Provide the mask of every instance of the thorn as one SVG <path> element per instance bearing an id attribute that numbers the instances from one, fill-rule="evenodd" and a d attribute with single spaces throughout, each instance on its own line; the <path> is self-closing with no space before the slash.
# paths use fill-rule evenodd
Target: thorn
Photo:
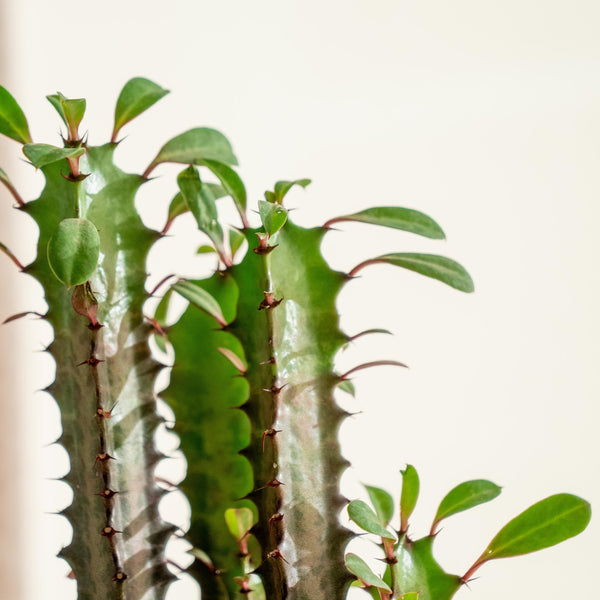
<path id="1" fill-rule="evenodd" d="M 112 497 L 118 493 L 118 492 L 111 490 L 107 488 L 100 493 L 94 494 L 96 495 L 106 499 L 111 499 Z"/>
<path id="2" fill-rule="evenodd" d="M 274 250 L 278 245 L 278 244 L 271 246 L 268 243 L 269 239 L 269 235 L 265 233 L 255 233 L 258 239 L 259 245 L 253 249 L 253 253 L 260 255 L 264 255 L 268 254 Z"/>
<path id="3" fill-rule="evenodd" d="M 264 454 L 265 444 L 265 438 L 267 437 L 272 438 L 278 433 L 282 431 L 280 430 L 276 430 L 271 428 L 264 431 L 262 437 L 262 450 Z"/>
<path id="4" fill-rule="evenodd" d="M 273 559 L 273 558 L 282 560 L 287 564 L 289 564 L 282 555 L 280 551 L 276 549 L 267 554 L 267 559 Z"/>
<path id="5" fill-rule="evenodd" d="M 277 387 L 274 383 L 271 388 L 264 388 L 261 390 L 275 395 L 276 395 L 280 393 L 282 389 L 286 387 L 288 385 L 286 384 L 282 385 L 281 387 Z"/>
<path id="6" fill-rule="evenodd" d="M 127 578 L 127 574 L 121 571 L 117 571 L 112 577 L 112 581 L 119 583 L 124 582 Z"/>
<path id="7" fill-rule="evenodd" d="M 177 276 L 176 275 L 172 274 L 171 274 L 166 276 L 152 289 L 152 291 L 148 293 L 148 297 L 153 297 L 160 287 L 170 279 Z"/>
<path id="8" fill-rule="evenodd" d="M 259 365 L 276 364 L 276 358 L 273 356 L 271 356 L 268 360 L 260 362 Z"/>
<path id="9" fill-rule="evenodd" d="M 112 413 L 114 409 L 118 403 L 118 400 L 109 411 L 99 408 L 97 409 L 96 414 L 97 416 L 105 418 L 110 419 L 112 415 Z"/>
<path id="10" fill-rule="evenodd" d="M 27 312 L 22 312 L 11 316 L 6 318 L 2 323 L 3 325 L 19 319 L 24 317 L 28 315 L 32 315 L 36 316 L 40 318 L 44 318 L 46 316 L 42 314 L 34 311 L 25 311 Z"/>
<path id="11" fill-rule="evenodd" d="M 259 491 L 264 489 L 268 487 L 272 488 L 276 488 L 280 486 L 281 485 L 286 485 L 281 482 L 275 478 L 274 478 L 263 486 L 256 489 L 255 491 Z"/>
<path id="12" fill-rule="evenodd" d="M 102 359 L 99 359 L 95 357 L 91 357 L 76 365 L 77 366 L 81 366 L 87 364 L 92 367 L 96 367 L 99 363 L 104 362 L 106 362 Z"/>
<path id="13" fill-rule="evenodd" d="M 156 319 L 144 315 L 144 319 L 150 324 L 155 331 L 155 332 L 161 336 L 166 338 L 167 336 L 166 332 L 164 330 L 160 324 Z"/>
<path id="14" fill-rule="evenodd" d="M 63 178 L 68 181 L 77 183 L 82 181 L 89 177 L 91 173 L 86 174 L 82 173 L 81 173 L 76 176 L 74 176 L 71 172 L 67 175 L 61 172 L 62 173 L 60 173 Z"/>
<path id="15" fill-rule="evenodd" d="M 105 526 L 100 532 L 101 535 L 105 537 L 111 537 L 117 533 L 122 533 L 122 531 L 115 530 L 114 528 L 110 526 Z"/>
<path id="16" fill-rule="evenodd" d="M 24 271 L 25 267 L 23 265 L 16 257 L 4 244 L 0 243 L 0 251 L 4 252 L 8 258 L 10 258 L 20 271 Z"/>
<path id="17" fill-rule="evenodd" d="M 95 463 L 100 462 L 105 462 L 112 459 L 112 460 L 116 460 L 116 458 L 104 452 L 105 453 L 100 453 L 96 455 L 96 458 Z"/>
<path id="18" fill-rule="evenodd" d="M 263 292 L 264 296 L 264 300 L 259 304 L 258 310 L 266 309 L 267 310 L 275 308 L 284 300 L 283 296 L 277 301 L 274 296 L 274 292 Z"/>
<path id="19" fill-rule="evenodd" d="M 273 515 L 272 515 L 269 520 L 269 530 L 270 528 L 270 531 L 274 524 L 282 521 L 284 516 L 282 513 L 277 513 Z"/>
<path id="20" fill-rule="evenodd" d="M 360 365 L 351 369 L 342 375 L 340 376 L 340 380 L 344 380 L 348 379 L 349 375 L 359 370 L 376 366 L 397 366 L 401 367 L 408 368 L 406 364 L 397 361 L 385 360 L 379 360 L 366 363 Z"/>

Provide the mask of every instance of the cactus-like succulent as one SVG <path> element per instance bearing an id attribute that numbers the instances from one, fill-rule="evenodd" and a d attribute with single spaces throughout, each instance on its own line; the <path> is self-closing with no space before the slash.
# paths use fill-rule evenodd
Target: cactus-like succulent
<path id="1" fill-rule="evenodd" d="M 47 182 L 39 199 L 25 203 L 1 168 L 0 177 L 21 210 L 32 216 L 40 230 L 37 259 L 25 268 L 3 244 L 0 248 L 24 271 L 42 283 L 55 338 L 48 348 L 57 363 L 56 378 L 49 390 L 60 406 L 64 431 L 59 441 L 70 455 L 71 469 L 65 480 L 73 489 L 73 504 L 63 511 L 73 526 L 73 542 L 60 553 L 71 565 L 81 600 L 149 600 L 162 598 L 174 577 L 166 566 L 165 545 L 175 528 L 161 519 L 157 504 L 165 492 L 155 481 L 154 468 L 162 456 L 155 448 L 154 435 L 159 422 L 153 385 L 161 365 L 148 348 L 151 335 L 162 349 L 170 342 L 176 358 L 164 397 L 176 415 L 175 429 L 189 466 L 181 487 L 191 505 L 191 525 L 185 536 L 192 545 L 189 572 L 199 582 L 204 600 L 241 598 L 311 600 L 344 598 L 353 580 L 376 598 L 448 600 L 481 564 L 493 558 L 526 553 L 561 541 L 584 529 L 589 519 L 589 504 L 565 493 L 536 504 L 504 528 L 463 577 L 446 574 L 433 558 L 431 548 L 439 520 L 493 498 L 500 489 L 486 481 L 462 483 L 442 501 L 429 536 L 415 542 L 408 536 L 408 521 L 418 495 L 418 476 L 412 466 L 404 470 L 399 531 L 389 530 L 394 501 L 383 489 L 367 489 L 375 510 L 362 501 L 349 502 L 340 495 L 339 478 L 347 463 L 341 456 L 337 431 L 346 414 L 332 398 L 336 386 L 351 392 L 350 373 L 377 364 L 404 365 L 394 360 L 375 361 L 341 374 L 334 371 L 334 356 L 355 337 L 341 331 L 335 305 L 338 292 L 362 269 L 375 262 L 399 266 L 469 293 L 474 289 L 470 276 L 457 262 L 438 255 L 395 253 L 366 259 L 346 274 L 331 270 L 319 251 L 322 240 L 335 223 L 346 221 L 369 223 L 435 239 L 445 236 L 434 220 L 413 209 L 380 206 L 333 219 L 318 228 L 306 229 L 291 222 L 283 200 L 292 187 L 306 187 L 310 180 L 278 181 L 259 203 L 260 228 L 250 226 L 245 186 L 234 168 L 238 162 L 225 136 L 210 128 L 194 128 L 166 142 L 142 175 L 124 173 L 112 161 L 122 127 L 168 93 L 147 79 L 135 78 L 126 84 L 118 98 L 110 143 L 91 148 L 79 135 L 86 100 L 47 96 L 67 128 L 63 147 L 32 143 L 27 122 L 13 96 L 0 87 L 0 132 L 19 142 L 32 165 L 42 171 Z M 205 280 L 165 279 L 156 291 L 164 296 L 153 315 L 144 315 L 147 252 L 180 214 L 191 212 L 218 260 L 214 274 Z M 168 161 L 184 165 L 163 232 L 146 229 L 135 210 L 133 198 L 157 166 Z M 339 523 L 340 512 L 347 504 L 351 521 L 381 540 L 386 569 L 379 576 L 345 546 L 354 534 Z M 241 218 L 237 228 L 219 222 L 217 199 L 230 196 Z M 176 324 L 166 320 L 169 303 L 175 292 L 190 302 Z"/>

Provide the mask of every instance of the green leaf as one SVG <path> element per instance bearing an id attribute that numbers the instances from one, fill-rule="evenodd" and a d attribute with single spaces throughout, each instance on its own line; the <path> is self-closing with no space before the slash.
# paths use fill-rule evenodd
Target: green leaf
<path id="1" fill-rule="evenodd" d="M 68 99 L 58 91 L 57 94 L 45 96 L 56 110 L 69 130 L 71 137 L 77 136 L 78 129 L 86 110 L 86 100 L 82 98 L 80 99 Z"/>
<path id="2" fill-rule="evenodd" d="M 442 229 L 435 221 L 425 214 L 415 210 L 399 207 L 373 207 L 360 212 L 331 219 L 325 226 L 329 226 L 335 222 L 346 221 L 360 222 L 393 228 L 417 234 L 432 239 L 444 239 L 445 235 Z"/>
<path id="3" fill-rule="evenodd" d="M 191 281 L 180 280 L 171 288 L 197 307 L 211 316 L 222 326 L 227 325 L 220 306 L 211 294 Z"/>
<path id="4" fill-rule="evenodd" d="M 355 397 L 356 392 L 354 384 L 350 380 L 346 379 L 341 379 L 337 385 L 338 389 L 339 389 L 349 394 L 354 397 Z"/>
<path id="5" fill-rule="evenodd" d="M 451 490 L 443 499 L 440 504 L 436 513 L 432 527 L 432 532 L 434 532 L 437 525 L 441 520 L 458 513 L 490 501 L 497 497 L 501 492 L 501 488 L 492 482 L 487 480 L 471 480 L 462 483 Z"/>
<path id="6" fill-rule="evenodd" d="M 230 167 L 224 163 L 212 160 L 204 160 L 197 163 L 206 167 L 216 175 L 227 195 L 231 196 L 244 223 L 246 226 L 246 219 L 245 215 L 247 200 L 247 196 L 245 187 L 239 175 Z"/>
<path id="7" fill-rule="evenodd" d="M 200 164 L 204 161 L 211 160 L 232 165 L 237 165 L 237 160 L 233 153 L 230 143 L 223 134 L 213 129 L 207 128 L 195 128 L 179 135 L 167 142 L 161 149 L 147 172 L 160 163 L 171 162 L 185 164 Z"/>
<path id="8" fill-rule="evenodd" d="M 246 237 L 238 230 L 233 228 L 229 230 L 229 241 L 230 247 L 231 255 L 233 258 L 242 245 Z"/>
<path id="9" fill-rule="evenodd" d="M 346 568 L 368 586 L 372 586 L 383 590 L 391 594 L 391 589 L 381 578 L 374 574 L 366 562 L 356 555 L 352 553 L 345 554 L 345 562 Z"/>
<path id="10" fill-rule="evenodd" d="M 311 183 L 311 179 L 298 179 L 300 180 L 288 181 L 284 180 L 276 182 L 274 188 L 274 192 L 265 192 L 266 201 L 281 204 L 285 196 L 293 186 L 299 186 L 305 188 Z"/>
<path id="11" fill-rule="evenodd" d="M 591 508 L 588 502 L 576 496 L 564 493 L 551 496 L 533 505 L 512 520 L 499 531 L 477 562 L 481 564 L 489 560 L 526 554 L 555 545 L 582 532 L 589 523 L 591 516 Z"/>
<path id="12" fill-rule="evenodd" d="M 281 229 L 287 220 L 288 213 L 287 209 L 280 205 L 271 203 L 263 200 L 259 200 L 259 211 L 261 220 L 266 233 L 271 236 Z"/>
<path id="13" fill-rule="evenodd" d="M 123 88 L 118 98 L 115 111 L 113 134 L 113 143 L 119 131 L 123 126 L 148 109 L 170 91 L 162 88 L 148 79 L 137 77 L 128 81 Z"/>
<path id="14" fill-rule="evenodd" d="M 403 594 L 400 598 L 400 600 L 419 600 L 420 592 L 408 592 L 410 593 Z"/>
<path id="15" fill-rule="evenodd" d="M 216 253 L 216 251 L 214 247 L 207 245 L 202 245 L 197 249 L 197 253 L 199 254 L 203 254 Z"/>
<path id="16" fill-rule="evenodd" d="M 387 527 L 392 518 L 394 510 L 394 501 L 392 497 L 389 493 L 382 489 L 367 485 L 364 486 L 368 493 L 371 502 L 380 521 L 383 527 Z"/>
<path id="17" fill-rule="evenodd" d="M 196 219 L 199 229 L 208 235 L 215 244 L 218 250 L 222 251 L 223 243 L 223 231 L 218 221 L 218 215 L 216 207 L 216 200 L 208 187 L 204 186 L 200 179 L 198 171 L 195 167 L 190 166 L 179 174 L 177 181 L 182 195 L 185 202 Z"/>
<path id="18" fill-rule="evenodd" d="M 42 168 L 52 163 L 68 158 L 75 158 L 81 156 L 86 152 L 85 148 L 61 148 L 46 144 L 27 144 L 23 147 L 23 151 L 35 168 Z"/>
<path id="19" fill-rule="evenodd" d="M 402 477 L 402 487 L 400 503 L 401 527 L 401 531 L 404 532 L 408 529 L 408 521 L 416 505 L 419 493 L 420 484 L 418 474 L 415 468 L 411 465 L 407 465 L 406 469 L 401 471 Z"/>
<path id="20" fill-rule="evenodd" d="M 451 600 L 462 585 L 462 581 L 460 577 L 446 573 L 437 562 L 433 555 L 432 548 L 434 537 L 428 536 L 415 541 L 409 541 L 405 536 L 396 552 L 397 562 L 391 566 L 392 575 L 391 580 L 395 598 L 401 598 L 404 594 L 411 598 L 410 594 L 415 594 L 415 590 L 419 592 L 418 600 Z"/>
<path id="21" fill-rule="evenodd" d="M 98 263 L 100 243 L 100 239 L 97 229 L 90 220 L 78 218 L 68 218 L 60 222 L 53 236 L 49 240 L 47 253 L 50 266 L 56 277 L 69 287 L 81 284 L 90 279 L 94 272 Z"/>
<path id="22" fill-rule="evenodd" d="M 225 521 L 230 532 L 235 539 L 238 542 L 246 536 L 254 524 L 254 516 L 252 511 L 248 508 L 243 507 L 241 508 L 230 508 L 225 511 Z"/>
<path id="23" fill-rule="evenodd" d="M 371 263 L 386 263 L 404 268 L 438 280 L 460 291 L 467 292 L 474 292 L 474 285 L 472 279 L 465 269 L 458 263 L 448 258 L 436 255 L 412 253 L 395 253 L 378 257 L 366 262 Z"/>
<path id="24" fill-rule="evenodd" d="M 396 536 L 381 525 L 380 519 L 370 507 L 364 502 L 360 500 L 352 500 L 348 506 L 348 512 L 350 519 L 365 531 L 383 537 L 381 538 L 395 540 Z"/>
<path id="25" fill-rule="evenodd" d="M 32 143 L 27 121 L 23 112 L 11 94 L 2 86 L 0 86 L 0 133 L 8 137 L 24 144 Z"/>

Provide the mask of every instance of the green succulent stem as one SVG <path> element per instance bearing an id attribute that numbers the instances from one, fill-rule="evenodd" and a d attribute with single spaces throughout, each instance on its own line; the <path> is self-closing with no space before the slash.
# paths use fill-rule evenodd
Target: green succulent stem
<path id="1" fill-rule="evenodd" d="M 172 577 L 167 571 L 163 555 L 165 542 L 172 530 L 158 516 L 158 503 L 164 492 L 154 482 L 153 468 L 161 456 L 154 447 L 153 435 L 161 420 L 157 415 L 153 386 L 160 366 L 151 356 L 147 342 L 151 327 L 144 322 L 141 309 L 144 298 L 145 256 L 158 235 L 144 228 L 133 206 L 134 196 L 142 182 L 140 176 L 124 174 L 112 162 L 113 146 L 86 149 L 85 168 L 91 173 L 88 178 L 76 181 L 63 177 L 64 163 L 52 163 L 42 168 L 47 183 L 39 199 L 25 205 L 24 210 L 34 218 L 40 229 L 37 260 L 26 270 L 43 284 L 49 309 L 45 317 L 54 328 L 55 338 L 48 350 L 56 360 L 56 379 L 48 389 L 61 408 L 63 433 L 59 441 L 69 453 L 72 468 L 64 480 L 73 488 L 73 503 L 62 512 L 73 525 L 73 541 L 59 554 L 71 564 L 81 600 L 160 600 Z M 46 257 L 48 243 L 61 220 L 85 216 L 100 231 L 101 259 L 89 284 L 92 297 L 98 297 L 98 320 L 75 308 L 78 304 L 64 284 L 55 277 Z"/>

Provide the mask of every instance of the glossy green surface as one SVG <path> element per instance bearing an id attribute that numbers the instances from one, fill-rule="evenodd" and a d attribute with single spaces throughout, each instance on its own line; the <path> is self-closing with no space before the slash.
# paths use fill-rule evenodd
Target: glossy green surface
<path id="1" fill-rule="evenodd" d="M 493 559 L 520 555 L 540 550 L 552 546 L 578 534 L 586 528 L 591 518 L 591 508 L 588 502 L 576 496 L 569 494 L 556 494 L 534 504 L 512 520 L 498 532 L 478 562 L 483 562 Z"/>
<path id="2" fill-rule="evenodd" d="M 122 127 L 149 108 L 169 92 L 148 79 L 137 77 L 128 81 L 123 88 L 116 103 L 114 120 L 113 141 Z"/>
<path id="3" fill-rule="evenodd" d="M 250 423 L 244 413 L 237 409 L 248 397 L 248 385 L 233 365 L 217 350 L 222 347 L 244 356 L 240 343 L 230 332 L 220 330 L 214 318 L 191 304 L 181 318 L 168 332 L 176 357 L 169 386 L 161 395 L 173 410 L 176 416 L 175 430 L 188 463 L 187 474 L 180 486 L 192 506 L 191 524 L 186 539 L 209 556 L 215 569 L 208 567 L 203 561 L 196 559 L 189 571 L 201 584 L 205 599 L 240 598 L 238 585 L 233 578 L 242 575 L 237 545 L 227 526 L 224 515 L 227 509 L 245 506 L 252 507 L 251 502 L 239 501 L 253 489 L 252 469 L 248 461 L 238 453 L 248 445 L 250 437 Z M 231 321 L 235 315 L 238 296 L 237 286 L 231 277 L 218 273 L 208 280 L 194 283 L 198 286 L 202 286 L 218 304 L 226 320 Z"/>
<path id="4" fill-rule="evenodd" d="M 56 381 L 48 388 L 61 409 L 63 433 L 59 441 L 70 455 L 71 469 L 65 480 L 73 489 L 73 504 L 63 511 L 73 527 L 73 542 L 60 553 L 73 568 L 80 600 L 153 600 L 162 598 L 166 584 L 171 580 L 163 560 L 163 546 L 171 531 L 159 517 L 157 508 L 162 492 L 153 481 L 152 470 L 160 456 L 154 446 L 153 435 L 160 421 L 157 415 L 153 387 L 159 365 L 151 358 L 147 343 L 149 328 L 142 318 L 141 307 L 144 298 L 145 256 L 156 235 L 143 226 L 134 208 L 134 197 L 143 180 L 139 176 L 125 174 L 112 164 L 113 145 L 89 149 L 83 167 L 91 176 L 78 184 L 62 177 L 69 165 L 56 162 L 45 167 L 46 186 L 39 199 L 26 205 L 25 209 L 36 221 L 40 229 L 37 260 L 26 270 L 43 284 L 49 308 L 46 318 L 54 328 L 55 338 L 49 349 L 56 362 Z M 49 239 L 61 220 L 81 215 L 93 222 L 100 232 L 100 255 L 97 269 L 90 282 L 99 303 L 98 318 L 103 327 L 93 330 L 88 327 L 89 322 L 73 310 L 70 291 L 52 273 L 45 254 Z M 102 536 L 101 531 L 108 525 L 120 533 Z M 112 580 L 118 572 L 124 572 L 128 579 L 120 583 Z M 108 498 L 99 497 L 106 489 L 119 493 Z M 99 408 L 110 412 L 104 416 L 96 415 Z M 103 452 L 115 458 L 102 460 Z"/>
<path id="5" fill-rule="evenodd" d="M 31 138 L 27 121 L 25 116 L 22 110 L 12 95 L 2 86 L 0 86 L 0 133 L 20 143 L 26 144 L 31 142 Z"/>
<path id="6" fill-rule="evenodd" d="M 328 225 L 338 222 L 346 221 L 359 222 L 393 228 L 424 236 L 433 239 L 444 239 L 445 235 L 440 226 L 432 219 L 428 216 L 416 210 L 399 207 L 374 207 L 353 214 L 337 217 L 329 221 Z"/>
<path id="7" fill-rule="evenodd" d="M 396 553 L 398 562 L 391 566 L 394 595 L 395 599 L 409 593 L 420 592 L 419 600 L 450 600 L 462 584 L 460 577 L 448 574 L 439 566 L 432 554 L 433 537 L 426 537 L 413 542 L 404 536 Z"/>
<path id="8" fill-rule="evenodd" d="M 487 480 L 480 479 L 463 482 L 451 490 L 442 500 L 437 510 L 432 527 L 432 531 L 441 520 L 458 513 L 490 501 L 498 496 L 501 492 L 501 488 L 492 482 Z"/>
<path id="9" fill-rule="evenodd" d="M 68 218 L 60 222 L 56 230 L 52 235 L 48 244 L 47 253 L 49 264 L 57 278 L 69 287 L 82 284 L 93 276 L 98 262 L 100 247 L 100 237 L 94 224 L 87 219 L 77 218 Z"/>

